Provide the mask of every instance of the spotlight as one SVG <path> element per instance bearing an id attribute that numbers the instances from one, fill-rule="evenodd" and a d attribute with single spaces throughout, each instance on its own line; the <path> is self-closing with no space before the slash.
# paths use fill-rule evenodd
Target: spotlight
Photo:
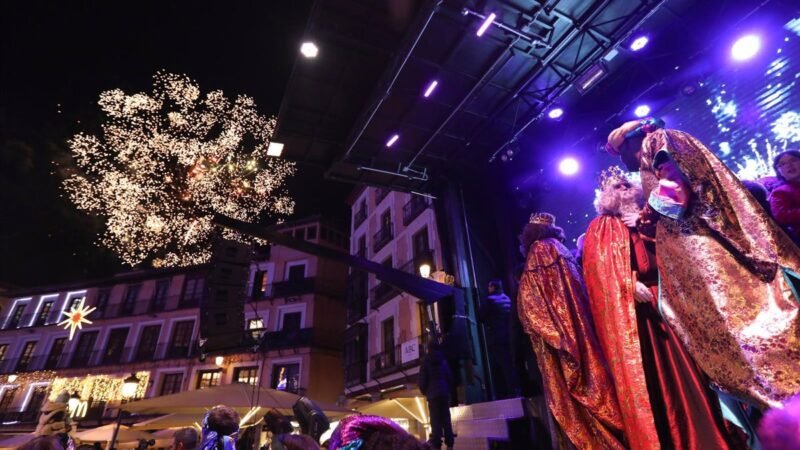
<path id="1" fill-rule="evenodd" d="M 490 13 L 485 19 L 484 21 L 479 28 L 476 33 L 476 36 L 481 37 L 492 23 L 496 17 L 496 13 Z"/>
<path id="2" fill-rule="evenodd" d="M 426 98 L 430 97 L 438 85 L 438 81 L 435 80 L 430 82 L 425 91 L 423 95 Z"/>
<path id="3" fill-rule="evenodd" d="M 398 139 L 399 139 L 399 135 L 398 134 L 394 134 L 386 143 L 386 148 L 390 147 L 394 144 L 395 144 Z"/>
<path id="4" fill-rule="evenodd" d="M 550 109 L 547 114 L 549 118 L 555 120 L 559 119 L 563 116 L 564 112 L 563 108 L 557 107 L 554 108 Z"/>
<path id="5" fill-rule="evenodd" d="M 267 156 L 281 157 L 279 156 L 281 156 L 284 145 L 283 143 L 273 142 L 271 141 L 268 146 L 267 152 Z"/>
<path id="6" fill-rule="evenodd" d="M 639 118 L 641 118 L 645 117 L 649 115 L 651 110 L 649 106 L 645 104 L 644 104 L 637 106 L 634 111 L 634 115 Z"/>
<path id="7" fill-rule="evenodd" d="M 634 51 L 638 51 L 642 49 L 648 44 L 649 40 L 648 36 L 643 35 L 634 39 L 631 43 L 629 47 L 630 50 Z"/>
<path id="8" fill-rule="evenodd" d="M 312 42 L 305 42 L 300 46 L 300 51 L 303 56 L 307 58 L 314 58 L 318 56 L 319 48 Z"/>
<path id="9" fill-rule="evenodd" d="M 579 165 L 578 161 L 574 158 L 570 157 L 565 157 L 567 158 L 562 159 L 559 164 L 559 168 L 560 172 L 564 175 L 571 176 L 576 174 L 579 170 Z"/>
<path id="10" fill-rule="evenodd" d="M 749 34 L 738 39 L 731 48 L 731 57 L 737 61 L 744 61 L 750 59 L 756 55 L 760 49 L 761 45 L 761 40 L 759 36 L 753 34 Z"/>

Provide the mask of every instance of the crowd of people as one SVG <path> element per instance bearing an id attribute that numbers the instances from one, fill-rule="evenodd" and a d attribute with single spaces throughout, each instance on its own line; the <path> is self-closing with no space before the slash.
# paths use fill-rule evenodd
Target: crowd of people
<path id="1" fill-rule="evenodd" d="M 546 402 L 556 425 L 551 433 L 555 442 L 579 448 L 623 449 L 800 448 L 798 407 L 782 409 L 800 390 L 800 304 L 798 300 L 800 252 L 795 244 L 800 226 L 800 151 L 789 150 L 775 157 L 774 166 L 780 183 L 769 192 L 758 184 L 745 186 L 718 158 L 692 135 L 664 128 L 664 122 L 653 118 L 625 123 L 610 134 L 606 149 L 620 158 L 630 172 L 640 172 L 641 182 L 631 180 L 619 166 L 603 171 L 595 200 L 597 215 L 589 225 L 579 251 L 580 261 L 563 245 L 564 235 L 553 214 L 534 213 L 519 236 L 527 257 L 518 292 L 518 315 L 532 345 L 543 380 Z M 753 422 L 764 412 L 769 416 L 762 421 L 761 443 Z M 781 433 L 791 422 L 794 431 Z"/>

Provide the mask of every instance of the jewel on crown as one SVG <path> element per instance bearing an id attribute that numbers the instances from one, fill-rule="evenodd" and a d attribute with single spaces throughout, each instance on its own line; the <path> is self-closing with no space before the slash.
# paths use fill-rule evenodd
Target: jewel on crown
<path id="1" fill-rule="evenodd" d="M 551 226 L 555 225 L 555 216 L 548 213 L 541 212 L 539 213 L 530 214 L 529 223 L 534 224 L 546 225 Z"/>
<path id="2" fill-rule="evenodd" d="M 627 176 L 625 172 L 618 166 L 612 166 L 607 169 L 602 170 L 599 178 L 601 190 L 605 188 L 614 184 L 621 181 L 629 181 Z"/>

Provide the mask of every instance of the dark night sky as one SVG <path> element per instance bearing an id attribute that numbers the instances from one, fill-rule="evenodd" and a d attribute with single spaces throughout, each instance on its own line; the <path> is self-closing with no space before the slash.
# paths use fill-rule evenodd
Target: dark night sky
<path id="1" fill-rule="evenodd" d="M 227 95 L 246 94 L 254 97 L 261 113 L 276 115 L 297 51 L 310 6 L 310 0 L 274 1 L 248 1 L 227 2 L 167 1 L 149 3 L 128 1 L 79 2 L 5 2 L 0 10 L 2 41 L 0 93 L 0 246 L 0 282 L 22 285 L 38 285 L 106 275 L 121 268 L 113 255 L 92 244 L 98 231 L 98 221 L 77 211 L 62 194 L 54 161 L 68 162 L 66 140 L 78 131 L 95 129 L 101 117 L 96 103 L 100 91 L 115 88 L 131 91 L 149 91 L 153 74 L 160 69 L 186 74 L 198 81 L 202 90 L 222 89 Z M 343 215 L 346 211 L 343 199 L 319 198 L 308 188 L 291 190 L 298 203 L 297 216 L 318 212 Z M 299 166 L 299 176 L 292 186 L 308 186 L 307 180 L 320 180 L 320 174 Z M 322 191 L 340 194 L 348 188 L 328 185 Z"/>

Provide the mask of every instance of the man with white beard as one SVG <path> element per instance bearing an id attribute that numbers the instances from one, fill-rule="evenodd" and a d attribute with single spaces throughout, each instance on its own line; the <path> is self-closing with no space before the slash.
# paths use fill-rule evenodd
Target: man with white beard
<path id="1" fill-rule="evenodd" d="M 594 204 L 598 215 L 588 226 L 583 249 L 583 269 L 592 313 L 601 347 L 609 364 L 623 417 L 624 433 L 632 450 L 670 448 L 678 449 L 737 448 L 742 444 L 726 430 L 716 396 L 708 387 L 708 383 L 671 329 L 661 318 L 658 308 L 658 276 L 653 238 L 648 237 L 640 216 L 644 201 L 641 184 L 630 180 L 619 167 L 614 166 L 602 172 Z"/>

